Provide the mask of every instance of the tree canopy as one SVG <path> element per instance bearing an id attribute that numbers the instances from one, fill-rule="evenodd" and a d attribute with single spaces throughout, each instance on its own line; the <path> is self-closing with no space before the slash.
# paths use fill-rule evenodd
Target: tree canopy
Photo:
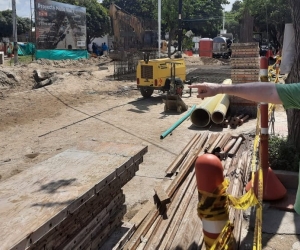
<path id="1" fill-rule="evenodd" d="M 0 28 L 1 26 L 0 33 L 0 37 L 9 37 L 13 36 L 13 28 L 12 11 L 10 10 L 6 10 L 4 11 L 0 11 Z M 31 24 L 31 20 L 28 18 L 17 17 L 17 30 L 18 34 L 30 33 Z"/>
<path id="2" fill-rule="evenodd" d="M 292 22 L 291 8 L 286 2 L 286 0 L 245 0 L 243 1 L 236 1 L 233 5 L 230 14 L 234 16 L 234 20 L 227 23 L 230 29 L 234 22 L 237 22 L 242 19 L 242 13 L 247 9 L 254 18 L 254 32 L 263 33 L 264 35 L 264 39 L 274 44 L 276 47 L 281 45 L 283 41 L 283 38 L 285 23 L 289 23 Z"/>
<path id="3" fill-rule="evenodd" d="M 114 2 L 114 4 L 118 6 L 122 9 L 131 14 L 144 19 L 156 19 L 155 13 L 157 13 L 153 10 L 155 9 L 157 4 L 157 0 L 113 0 L 115 1 L 109 0 L 103 0 L 102 3 L 103 6 L 108 9 L 111 3 Z"/>

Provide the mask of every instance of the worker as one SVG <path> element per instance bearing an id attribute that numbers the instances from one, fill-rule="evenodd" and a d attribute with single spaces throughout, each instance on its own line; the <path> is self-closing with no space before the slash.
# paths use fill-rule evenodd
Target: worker
<path id="1" fill-rule="evenodd" d="M 97 55 L 98 57 L 99 55 L 98 45 L 94 42 L 93 41 L 92 46 L 93 53 Z"/>
<path id="2" fill-rule="evenodd" d="M 198 93 L 197 97 L 202 99 L 219 94 L 227 94 L 240 97 L 251 101 L 258 102 L 263 102 L 277 104 L 283 104 L 285 109 L 295 108 L 296 109 L 300 109 L 300 83 L 282 84 L 272 84 L 268 82 L 250 82 L 252 83 L 234 84 L 230 85 L 222 84 L 208 83 L 198 84 L 187 86 L 190 88 L 198 88 Z M 300 190 L 299 185 L 298 187 L 294 209 L 300 215 Z"/>
<path id="3" fill-rule="evenodd" d="M 102 47 L 103 55 L 106 56 L 108 55 L 108 47 L 105 42 L 102 44 Z"/>
<path id="4" fill-rule="evenodd" d="M 13 50 L 11 45 L 9 43 L 7 50 L 7 57 L 12 57 Z"/>

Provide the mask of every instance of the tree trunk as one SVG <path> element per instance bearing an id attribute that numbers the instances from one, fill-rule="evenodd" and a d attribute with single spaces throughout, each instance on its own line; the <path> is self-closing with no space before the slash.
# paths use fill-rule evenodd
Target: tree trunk
<path id="1" fill-rule="evenodd" d="M 299 0 L 288 0 L 292 13 L 293 24 L 295 32 L 295 46 L 296 44 L 295 53 L 295 57 L 293 65 L 289 74 L 286 80 L 286 83 L 300 83 L 300 25 L 299 27 L 300 19 L 300 7 Z M 300 109 L 291 109 L 287 111 L 288 129 L 288 141 L 292 143 L 296 146 L 297 150 L 300 151 Z"/>

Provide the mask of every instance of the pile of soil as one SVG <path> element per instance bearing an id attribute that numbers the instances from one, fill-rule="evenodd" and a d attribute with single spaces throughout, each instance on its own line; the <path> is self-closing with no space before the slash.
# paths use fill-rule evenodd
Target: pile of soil
<path id="1" fill-rule="evenodd" d="M 183 58 L 185 59 L 186 65 L 215 65 L 213 66 L 219 65 L 223 65 L 227 63 L 225 62 L 214 58 L 204 57 L 200 57 L 196 55 L 197 56 L 188 56 L 184 55 Z"/>

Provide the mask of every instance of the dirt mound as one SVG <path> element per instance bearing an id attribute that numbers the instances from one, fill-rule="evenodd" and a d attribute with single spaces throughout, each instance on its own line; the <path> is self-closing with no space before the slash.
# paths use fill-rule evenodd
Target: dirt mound
<path id="1" fill-rule="evenodd" d="M 0 70 L 0 88 L 3 87 L 12 87 L 16 85 L 19 81 L 16 75 L 12 72 L 7 71 L 3 70 Z"/>
<path id="2" fill-rule="evenodd" d="M 217 59 L 213 58 L 206 57 L 192 56 L 183 55 L 184 60 L 185 58 L 186 65 L 191 65 L 195 64 L 200 65 L 222 65 L 225 63 Z"/>
<path id="3" fill-rule="evenodd" d="M 214 58 L 204 57 L 199 57 L 200 59 L 203 63 L 203 65 L 223 65 L 223 62 L 219 60 Z"/>
<path id="4" fill-rule="evenodd" d="M 50 66 L 55 68 L 59 68 L 74 67 L 88 66 L 88 65 L 100 63 L 108 63 L 112 60 L 110 58 L 106 57 L 102 57 L 94 58 L 92 57 L 88 59 L 70 60 L 71 59 L 62 60 L 57 60 L 39 59 L 29 64 L 30 67 L 36 67 L 37 65 L 42 66 Z"/>

